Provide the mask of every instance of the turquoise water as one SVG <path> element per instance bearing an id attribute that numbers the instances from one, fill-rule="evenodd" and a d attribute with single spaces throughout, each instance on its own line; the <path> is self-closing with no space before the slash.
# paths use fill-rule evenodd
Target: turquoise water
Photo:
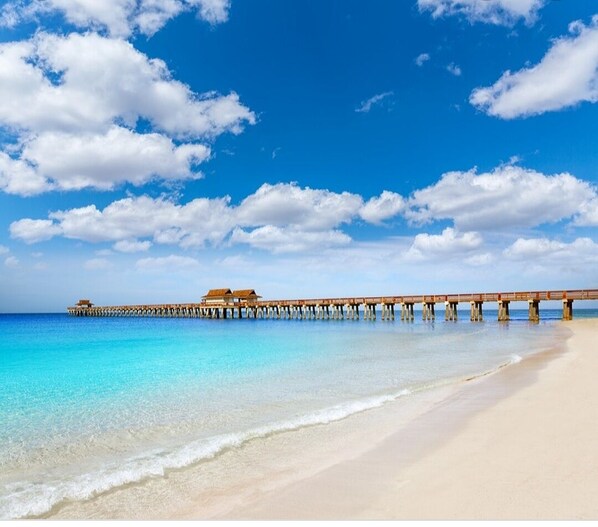
<path id="1" fill-rule="evenodd" d="M 126 318 L 74 318 L 63 315 L 0 315 L 0 519 L 42 514 L 65 500 L 86 499 L 120 485 L 136 481 L 215 456 L 223 450 L 271 433 L 330 422 L 428 388 L 492 370 L 518 360 L 528 354 L 550 348 L 560 330 L 553 322 L 561 313 L 544 311 L 541 324 L 527 324 L 524 313 L 513 313 L 515 320 L 505 325 L 492 321 L 496 316 L 489 311 L 483 324 L 466 321 L 425 323 L 347 321 L 225 320 Z"/>

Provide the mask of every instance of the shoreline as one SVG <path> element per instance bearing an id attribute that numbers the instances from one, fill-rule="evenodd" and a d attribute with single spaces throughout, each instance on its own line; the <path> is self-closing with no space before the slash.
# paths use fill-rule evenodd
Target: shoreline
<path id="1" fill-rule="evenodd" d="M 281 433 L 244 444 L 196 466 L 168 472 L 166 476 L 118 488 L 87 501 L 66 503 L 43 517 L 51 518 L 194 519 L 286 519 L 433 518 L 389 507 L 385 500 L 393 501 L 395 493 L 388 494 L 404 471 L 422 464 L 428 457 L 467 428 L 468 422 L 535 383 L 536 376 L 556 360 L 571 354 L 559 349 L 540 353 L 490 375 L 439 388 L 351 416 L 341 421 Z M 589 318 L 595 329 L 598 320 Z M 570 328 L 570 322 L 560 328 Z"/>
<path id="2" fill-rule="evenodd" d="M 591 355 L 592 338 L 598 335 L 598 319 L 572 321 L 563 325 L 573 332 L 567 340 L 565 353 L 555 350 L 538 354 L 461 390 L 363 454 L 337 464 L 311 477 L 274 491 L 218 517 L 226 519 L 582 519 L 598 518 L 598 458 L 595 454 L 595 439 L 598 435 L 598 395 L 592 374 L 598 365 L 598 356 Z"/>

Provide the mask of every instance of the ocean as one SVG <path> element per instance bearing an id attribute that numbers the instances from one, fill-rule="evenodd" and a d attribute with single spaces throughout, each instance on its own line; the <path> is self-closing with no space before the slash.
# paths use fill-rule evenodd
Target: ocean
<path id="1" fill-rule="evenodd" d="M 273 434 L 336 421 L 386 403 L 514 364 L 528 355 L 550 349 L 563 337 L 562 327 L 556 323 L 561 311 L 542 310 L 540 324 L 527 323 L 526 312 L 513 311 L 511 323 L 496 323 L 496 313 L 488 310 L 482 323 L 444 321 L 440 312 L 435 322 L 365 321 L 163 319 L 159 318 L 76 318 L 61 314 L 27 315 L 0 315 L 0 520 L 44 515 L 66 501 L 87 500 L 112 489 L 217 457 L 220 453 Z M 576 311 L 574 316 L 598 316 L 598 310 Z"/>

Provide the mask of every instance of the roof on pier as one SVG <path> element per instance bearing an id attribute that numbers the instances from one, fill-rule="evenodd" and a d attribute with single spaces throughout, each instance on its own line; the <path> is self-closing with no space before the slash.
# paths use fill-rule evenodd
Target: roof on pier
<path id="1" fill-rule="evenodd" d="M 93 305 L 89 299 L 80 299 L 77 304 L 78 305 Z"/>
<path id="2" fill-rule="evenodd" d="M 233 291 L 232 295 L 238 298 L 261 298 L 261 296 L 257 295 L 254 289 L 245 289 L 241 290 L 237 290 Z"/>
<path id="3" fill-rule="evenodd" d="M 232 296 L 233 294 L 231 290 L 232 289 L 225 288 L 221 289 L 213 289 L 209 290 L 207 294 L 202 297 L 203 298 L 214 298 L 219 297 Z"/>

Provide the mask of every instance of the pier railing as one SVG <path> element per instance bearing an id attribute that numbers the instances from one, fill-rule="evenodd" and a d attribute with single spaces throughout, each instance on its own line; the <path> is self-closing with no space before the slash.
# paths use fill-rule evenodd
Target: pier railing
<path id="1" fill-rule="evenodd" d="M 496 301 L 499 321 L 508 321 L 510 317 L 509 302 L 528 302 L 529 321 L 538 321 L 540 317 L 539 305 L 541 301 L 562 301 L 563 320 L 571 320 L 573 316 L 573 301 L 598 300 L 598 289 L 563 290 L 487 293 L 467 293 L 436 295 L 406 295 L 386 296 L 264 300 L 189 303 L 106 306 L 95 306 L 88 300 L 80 301 L 77 305 L 67 308 L 68 313 L 74 316 L 99 317 L 122 316 L 198 318 L 223 319 L 231 318 L 280 319 L 328 319 L 375 320 L 380 305 L 382 320 L 395 320 L 395 306 L 400 306 L 400 318 L 404 321 L 414 321 L 414 304 L 422 304 L 422 320 L 435 320 L 435 304 L 445 303 L 445 320 L 457 321 L 458 317 L 458 307 L 460 303 L 469 304 L 471 322 L 483 321 L 483 303 Z"/>

